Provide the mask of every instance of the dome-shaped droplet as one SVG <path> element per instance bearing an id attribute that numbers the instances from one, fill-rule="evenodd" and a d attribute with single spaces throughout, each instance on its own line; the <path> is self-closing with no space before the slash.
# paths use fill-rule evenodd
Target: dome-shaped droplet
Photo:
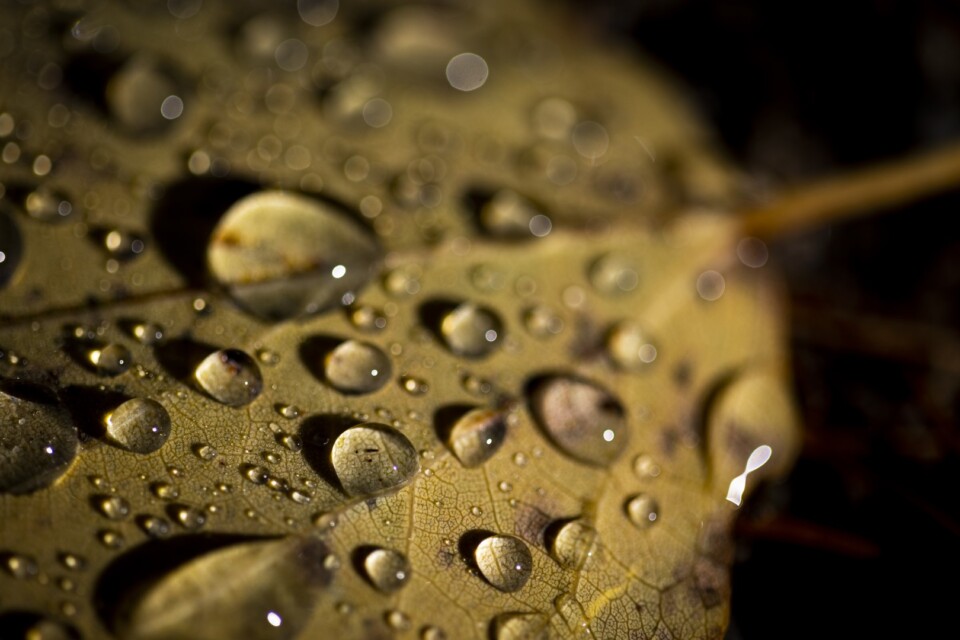
<path id="1" fill-rule="evenodd" d="M 548 640 L 550 627 L 548 617 L 542 614 L 534 613 L 510 612 L 496 616 L 491 624 L 492 635 L 495 640 Z"/>
<path id="2" fill-rule="evenodd" d="M 23 207 L 28 216 L 41 222 L 54 223 L 63 221 L 74 212 L 74 207 L 70 199 L 60 191 L 46 186 L 40 186 L 27 194 L 23 202 Z"/>
<path id="3" fill-rule="evenodd" d="M 152 640 L 187 638 L 194 640 L 220 640 L 224 638 L 242 638 L 252 640 L 292 640 L 300 636 L 308 621 L 316 611 L 318 598 L 332 579 L 332 572 L 323 564 L 328 552 L 323 542 L 314 536 L 290 537 L 275 540 L 243 543 L 209 552 L 175 569 L 137 596 L 131 607 L 119 611 L 114 626 L 119 637 Z M 121 581 L 138 578 L 118 576 L 110 587 L 120 593 L 137 591 Z"/>
<path id="4" fill-rule="evenodd" d="M 51 392 L 41 388 L 10 383 L 0 382 L 0 493 L 28 493 L 49 485 L 64 473 L 76 455 L 78 447 L 78 434 L 67 410 L 61 406 Z"/>
<path id="5" fill-rule="evenodd" d="M 128 348 L 123 345 L 116 343 L 110 343 L 91 350 L 88 354 L 89 359 L 91 363 L 101 375 L 112 376 L 120 375 L 128 370 L 132 362 L 132 356 Z"/>
<path id="6" fill-rule="evenodd" d="M 617 323 L 610 331 L 606 339 L 608 353 L 617 366 L 625 370 L 641 370 L 655 361 L 658 354 L 657 348 L 652 342 L 647 334 L 636 322 L 628 320 Z"/>
<path id="7" fill-rule="evenodd" d="M 594 552 L 596 547 L 597 531 L 580 519 L 575 519 L 560 523 L 554 530 L 550 532 L 549 545 L 551 556 L 562 566 L 568 568 L 579 568 Z"/>
<path id="8" fill-rule="evenodd" d="M 597 291 L 609 295 L 616 295 L 633 291 L 637 287 L 639 280 L 638 270 L 632 257 L 621 253 L 607 253 L 594 260 L 589 269 L 589 277 L 591 283 Z"/>
<path id="9" fill-rule="evenodd" d="M 374 423 L 365 423 L 345 430 L 334 442 L 331 453 L 331 461 L 338 479 L 348 495 L 362 497 L 372 496 L 398 489 L 411 481 L 420 468 L 419 458 L 415 448 L 405 436 L 392 427 Z"/>
<path id="10" fill-rule="evenodd" d="M 653 525 L 659 517 L 659 505 L 653 498 L 646 494 L 637 494 L 628 498 L 624 506 L 625 511 L 631 523 L 638 528 L 645 529 Z"/>
<path id="11" fill-rule="evenodd" d="M 537 421 L 552 441 L 567 454 L 585 463 L 598 466 L 605 466 L 616 460 L 625 450 L 630 436 L 624 410 L 620 402 L 611 394 L 594 383 L 570 376 L 554 376 L 536 382 L 531 391 L 531 407 Z"/>
<path id="12" fill-rule="evenodd" d="M 280 319 L 324 310 L 339 304 L 347 292 L 356 292 L 368 282 L 380 257 L 380 251 L 372 235 L 327 204 L 302 196 L 280 191 L 263 191 L 248 196 L 235 203 L 225 214 L 214 231 L 207 252 L 207 261 L 212 274 L 245 309 L 265 318 Z"/>
<path id="13" fill-rule="evenodd" d="M 252 401 L 260 394 L 263 384 L 260 370 L 254 359 L 244 352 L 236 349 L 223 349 L 215 352 L 206 357 L 196 369 L 195 378 L 203 389 L 213 398 L 226 405 L 237 407 L 245 405 Z"/>
<path id="14" fill-rule="evenodd" d="M 163 405 L 151 399 L 135 398 L 123 403 L 106 416 L 106 432 L 109 439 L 116 444 L 128 450 L 143 454 L 152 452 L 162 447 L 169 437 L 171 429 L 170 417 Z"/>
<path id="15" fill-rule="evenodd" d="M 100 496 L 94 499 L 93 504 L 96 509 L 105 517 L 111 520 L 124 520 L 129 516 L 131 507 L 128 501 L 120 496 L 113 495 L 111 496 Z"/>
<path id="16" fill-rule="evenodd" d="M 523 315 L 523 319 L 524 325 L 530 334 L 538 338 L 547 338 L 561 333 L 564 327 L 564 321 L 557 311 L 543 304 L 537 304 L 527 309 Z"/>
<path id="17" fill-rule="evenodd" d="M 363 558 L 363 567 L 366 577 L 374 587 L 386 594 L 398 590 L 409 581 L 411 574 L 410 564 L 406 556 L 398 551 L 384 548 L 376 548 L 368 552 Z"/>
<path id="18" fill-rule="evenodd" d="M 39 570 L 36 559 L 31 556 L 17 553 L 11 554 L 4 554 L 3 563 L 4 570 L 11 576 L 18 579 L 29 579 L 34 577 L 38 574 Z"/>
<path id="19" fill-rule="evenodd" d="M 13 277 L 20 262 L 23 251 L 22 239 L 15 221 L 6 209 L 0 208 L 0 288 L 4 287 Z"/>
<path id="20" fill-rule="evenodd" d="M 443 340 L 454 354 L 470 357 L 481 357 L 493 351 L 502 342 L 502 323 L 497 315 L 491 310 L 467 302 L 461 304 L 446 314 L 441 321 L 440 330 Z"/>
<path id="21" fill-rule="evenodd" d="M 452 427 L 447 438 L 447 445 L 465 467 L 475 467 L 481 465 L 498 451 L 506 438 L 506 425 L 504 413 L 495 410 L 479 408 L 468 411 L 457 420 Z"/>
<path id="22" fill-rule="evenodd" d="M 513 536 L 497 535 L 491 535 L 481 541 L 474 552 L 474 558 L 477 567 L 485 579 L 498 590 L 506 592 L 513 592 L 522 588 L 528 580 L 532 572 L 533 563 L 531 554 L 526 544 L 521 540 Z"/>
<path id="23" fill-rule="evenodd" d="M 144 133 L 158 130 L 180 115 L 177 109 L 170 110 L 176 106 L 175 101 L 168 101 L 168 97 L 179 100 L 177 86 L 170 76 L 156 64 L 154 60 L 146 55 L 138 55 L 131 58 L 114 74 L 107 86 L 106 97 L 107 106 L 120 125 L 131 133 Z M 182 100 L 179 107 L 182 112 Z"/>
<path id="24" fill-rule="evenodd" d="M 529 200 L 510 189 L 501 189 L 480 205 L 477 215 L 477 220 L 482 230 L 489 235 L 500 238 L 528 238 L 545 236 L 550 231 L 546 226 L 549 219 Z"/>
<path id="25" fill-rule="evenodd" d="M 156 323 L 147 321 L 145 322 L 138 322 L 132 325 L 129 332 L 142 344 L 147 345 L 152 345 L 161 342 L 164 336 L 162 327 Z"/>
<path id="26" fill-rule="evenodd" d="M 337 389 L 345 393 L 361 394 L 370 393 L 381 388 L 391 379 L 392 367 L 389 357 L 379 348 L 371 344 L 348 339 L 327 354 L 324 364 L 324 373 L 329 383 Z"/>

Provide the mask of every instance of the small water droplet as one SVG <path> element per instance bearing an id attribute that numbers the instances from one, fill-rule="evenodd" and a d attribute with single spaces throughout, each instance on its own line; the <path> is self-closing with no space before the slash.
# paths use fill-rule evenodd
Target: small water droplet
<path id="1" fill-rule="evenodd" d="M 97 536 L 102 545 L 107 548 L 113 550 L 117 550 L 123 548 L 126 544 L 126 539 L 121 533 L 111 530 L 101 530 Z"/>
<path id="2" fill-rule="evenodd" d="M 241 472 L 244 478 L 256 485 L 262 485 L 266 484 L 269 478 L 269 471 L 264 467 L 256 465 L 245 465 L 241 468 Z"/>
<path id="3" fill-rule="evenodd" d="M 212 397 L 218 401 L 229 406 L 238 407 L 248 404 L 260 394 L 263 384 L 259 368 L 254 360 L 245 352 L 235 349 L 223 349 L 215 352 L 206 357 L 196 369 L 195 378 L 202 388 Z"/>
<path id="4" fill-rule="evenodd" d="M 137 522 L 145 534 L 153 538 L 164 538 L 170 535 L 171 525 L 166 519 L 155 516 L 147 516 L 138 518 Z"/>
<path id="5" fill-rule="evenodd" d="M 145 241 L 137 234 L 127 231 L 116 229 L 112 229 L 103 234 L 103 245 L 109 255 L 119 260 L 129 260 L 142 254 L 145 249 Z"/>
<path id="6" fill-rule="evenodd" d="M 382 331 L 387 325 L 387 318 L 382 311 L 372 306 L 366 305 L 360 305 L 351 309 L 349 316 L 350 320 L 354 327 L 362 331 L 371 332 L 375 332 Z"/>
<path id="7" fill-rule="evenodd" d="M 419 292 L 422 286 L 420 280 L 423 274 L 422 267 L 416 264 L 404 264 L 388 271 L 385 275 L 383 281 L 383 288 L 390 295 L 394 297 L 405 297 L 415 295 Z"/>
<path id="8" fill-rule="evenodd" d="M 14 553 L 3 555 L 3 566 L 6 572 L 13 577 L 19 579 L 30 579 L 36 576 L 39 572 L 39 568 L 36 561 L 33 557 L 23 554 Z"/>
<path id="9" fill-rule="evenodd" d="M 548 640 L 550 636 L 550 629 L 549 620 L 546 615 L 535 613 L 512 612 L 496 615 L 491 625 L 493 637 L 497 640 Z"/>
<path id="10" fill-rule="evenodd" d="M 70 199 L 63 193 L 45 186 L 41 186 L 29 193 L 24 200 L 24 209 L 31 218 L 42 222 L 51 223 L 60 222 L 68 218 L 74 211 L 74 207 Z"/>
<path id="11" fill-rule="evenodd" d="M 184 505 L 173 505 L 169 511 L 174 521 L 187 530 L 196 530 L 201 528 L 205 525 L 207 518 L 205 513 L 198 509 Z"/>
<path id="12" fill-rule="evenodd" d="M 304 505 L 308 504 L 312 501 L 312 497 L 308 492 L 301 490 L 292 490 L 289 494 L 290 499 L 298 504 Z"/>
<path id="13" fill-rule="evenodd" d="M 427 382 L 417 377 L 409 375 L 402 375 L 399 380 L 402 389 L 412 396 L 421 396 L 426 394 L 429 390 L 429 386 Z"/>
<path id="14" fill-rule="evenodd" d="M 153 345 L 159 343 L 164 337 L 163 329 L 159 324 L 151 322 L 138 322 L 133 325 L 130 330 L 132 336 L 142 344 L 147 345 Z"/>
<path id="15" fill-rule="evenodd" d="M 385 619 L 388 625 L 393 629 L 397 631 L 405 631 L 410 629 L 412 623 L 408 615 L 401 611 L 397 610 L 391 610 L 386 612 Z"/>
<path id="16" fill-rule="evenodd" d="M 409 581 L 411 574 L 410 564 L 406 556 L 398 551 L 384 548 L 376 548 L 369 551 L 363 558 L 363 567 L 366 577 L 372 585 L 382 592 L 389 593 L 399 590 Z"/>
<path id="17" fill-rule="evenodd" d="M 625 511 L 631 523 L 641 529 L 645 529 L 649 527 L 657 521 L 659 517 L 659 507 L 657 502 L 647 494 L 637 494 L 627 499 L 624 506 Z"/>
<path id="18" fill-rule="evenodd" d="M 430 625 L 425 627 L 421 630 L 420 637 L 421 640 L 448 640 L 448 635 L 442 628 Z"/>
<path id="19" fill-rule="evenodd" d="M 212 274 L 245 309 L 264 318 L 283 319 L 306 313 L 321 312 L 339 304 L 345 293 L 360 291 L 370 278 L 381 252 L 371 234 L 330 205 L 307 197 L 281 191 L 261 191 L 248 196 L 232 205 L 213 232 L 206 256 Z M 262 224 L 265 219 L 271 220 L 271 225 Z"/>
<path id="20" fill-rule="evenodd" d="M 555 527 L 548 528 L 549 547 L 552 557 L 562 566 L 566 568 L 579 568 L 594 553 L 597 535 L 596 530 L 579 518 L 558 523 Z"/>
<path id="21" fill-rule="evenodd" d="M 160 481 L 162 482 L 155 482 L 150 485 L 150 491 L 158 498 L 164 500 L 172 500 L 179 497 L 179 490 L 173 485 L 169 483 Z"/>
<path id="22" fill-rule="evenodd" d="M 88 354 L 89 360 L 101 375 L 112 376 L 116 376 L 121 374 L 128 370 L 132 362 L 132 357 L 128 348 L 120 344 L 114 343 L 110 343 L 98 348 L 91 350 Z"/>
<path id="23" fill-rule="evenodd" d="M 624 409 L 619 401 L 607 391 L 594 383 L 573 377 L 560 375 L 538 380 L 533 386 L 531 396 L 531 407 L 538 423 L 554 443 L 564 452 L 582 462 L 597 466 L 606 466 L 619 458 L 626 448 L 629 436 Z"/>
<path id="24" fill-rule="evenodd" d="M 420 468 L 419 458 L 415 448 L 405 436 L 390 426 L 374 423 L 365 423 L 345 430 L 335 441 L 331 453 L 331 459 L 334 470 L 344 490 L 351 496 L 373 496 L 400 488 L 411 481 Z"/>
<path id="25" fill-rule="evenodd" d="M 169 122 L 162 110 L 162 106 L 167 98 L 178 93 L 176 85 L 168 73 L 164 70 L 147 54 L 139 54 L 129 59 L 111 78 L 107 87 L 106 100 L 110 112 L 122 127 L 133 133 L 142 133 L 155 131 L 164 127 Z"/>
<path id="26" fill-rule="evenodd" d="M 526 544 L 516 537 L 503 535 L 490 535 L 482 540 L 474 551 L 474 558 L 477 567 L 485 579 L 498 590 L 505 592 L 515 592 L 524 586 L 532 573 L 533 563 L 532 556 Z"/>
<path id="27" fill-rule="evenodd" d="M 208 444 L 201 444 L 194 447 L 194 451 L 198 458 L 206 462 L 210 462 L 217 458 L 219 454 L 216 448 Z"/>
<path id="28" fill-rule="evenodd" d="M 440 333 L 447 347 L 455 354 L 470 357 L 480 357 L 489 354 L 501 343 L 503 332 L 502 322 L 493 311 L 466 301 L 444 315 L 440 325 Z"/>
<path id="29" fill-rule="evenodd" d="M 632 256 L 620 253 L 606 253 L 594 260 L 589 269 L 589 278 L 591 283 L 597 291 L 607 295 L 616 295 L 630 292 L 637 288 L 639 281 L 638 271 Z"/>
<path id="30" fill-rule="evenodd" d="M 383 387 L 392 376 L 392 367 L 390 359 L 380 348 L 368 343 L 351 340 L 347 340 L 339 345 L 327 355 L 324 364 L 324 373 L 329 383 L 337 389 L 345 393 L 363 394 L 373 392 Z"/>
<path id="31" fill-rule="evenodd" d="M 608 353 L 617 366 L 625 370 L 634 371 L 641 370 L 655 361 L 658 354 L 657 348 L 651 341 L 649 337 L 635 321 L 626 320 L 618 323 L 611 329 L 607 336 L 606 342 Z"/>
<path id="32" fill-rule="evenodd" d="M 465 467 L 472 468 L 482 464 L 496 453 L 503 444 L 507 433 L 504 413 L 499 411 L 479 408 L 471 410 L 462 415 L 454 424 L 450 430 L 446 440 L 447 445 Z"/>
<path id="33" fill-rule="evenodd" d="M 481 229 L 489 235 L 500 238 L 518 238 L 543 237 L 549 234 L 552 224 L 549 217 L 543 214 L 535 204 L 511 189 L 501 189 L 483 202 L 476 214 Z"/>
<path id="34" fill-rule="evenodd" d="M 109 519 L 118 521 L 126 519 L 130 513 L 130 505 L 128 501 L 119 496 L 101 496 L 94 499 L 94 506 L 102 515 Z"/>
<path id="35" fill-rule="evenodd" d="M 300 437 L 296 435 L 283 433 L 279 435 L 277 439 L 278 443 L 280 444 L 290 451 L 295 452 L 301 451 L 303 447 L 303 443 Z"/>
<path id="36" fill-rule="evenodd" d="M 294 419 L 300 416 L 300 408 L 294 405 L 280 404 L 277 407 L 277 412 L 283 417 L 289 419 Z"/>
<path id="37" fill-rule="evenodd" d="M 169 415 L 163 405 L 151 399 L 135 398 L 125 402 L 108 414 L 105 419 L 107 436 L 113 442 L 123 448 L 136 453 L 146 454 L 157 450 L 165 444 L 171 432 L 171 423 Z"/>
<path id="38" fill-rule="evenodd" d="M 546 305 L 538 304 L 527 309 L 523 314 L 523 323 L 528 332 L 535 337 L 540 338 L 547 338 L 561 333 L 564 327 L 564 322 L 561 316 L 554 310 Z"/>
<path id="39" fill-rule="evenodd" d="M 87 565 L 87 560 L 82 556 L 71 553 L 61 553 L 58 558 L 61 564 L 67 569 L 73 571 L 81 571 L 85 569 Z"/>
<path id="40" fill-rule="evenodd" d="M 633 465 L 633 470 L 636 476 L 643 480 L 651 479 L 660 476 L 661 470 L 659 466 L 649 454 L 639 454 L 634 458 Z"/>

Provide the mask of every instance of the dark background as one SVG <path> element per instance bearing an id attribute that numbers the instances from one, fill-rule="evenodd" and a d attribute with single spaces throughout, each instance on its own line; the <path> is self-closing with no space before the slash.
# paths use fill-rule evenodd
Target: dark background
<path id="1" fill-rule="evenodd" d="M 960 445 L 955 415 L 960 403 L 960 234 L 953 222 L 960 210 L 960 186 L 951 193 L 785 238 L 771 246 L 771 265 L 785 274 L 791 301 L 792 354 L 796 391 L 805 427 L 803 455 L 784 483 L 765 487 L 744 509 L 737 527 L 739 540 L 733 576 L 733 620 L 728 639 L 954 636 L 960 566 Z M 599 29 L 616 34 L 652 56 L 682 80 L 732 157 L 762 184 L 795 185 L 862 165 L 960 141 L 960 3 L 858 0 L 836 2 L 653 0 L 630 2 L 575 3 L 574 10 L 587 13 Z"/>

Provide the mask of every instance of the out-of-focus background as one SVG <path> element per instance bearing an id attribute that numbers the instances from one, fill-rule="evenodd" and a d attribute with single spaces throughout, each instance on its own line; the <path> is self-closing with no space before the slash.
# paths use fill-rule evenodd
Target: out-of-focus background
<path id="1" fill-rule="evenodd" d="M 785 274 L 790 296 L 793 369 L 805 430 L 802 458 L 786 482 L 766 488 L 745 510 L 738 525 L 739 543 L 733 578 L 733 623 L 728 639 L 922 637 L 953 628 L 957 576 L 960 569 L 960 439 L 955 418 L 960 402 L 960 239 L 954 221 L 960 206 L 960 183 L 956 190 L 912 205 L 787 238 L 771 246 L 772 263 Z M 637 2 L 611 0 L 575 8 L 589 14 L 596 28 L 616 34 L 655 59 L 683 81 L 729 152 L 760 187 L 797 184 L 874 162 L 960 141 L 960 5 L 949 1 L 851 0 L 846 2 L 653 0 Z"/>

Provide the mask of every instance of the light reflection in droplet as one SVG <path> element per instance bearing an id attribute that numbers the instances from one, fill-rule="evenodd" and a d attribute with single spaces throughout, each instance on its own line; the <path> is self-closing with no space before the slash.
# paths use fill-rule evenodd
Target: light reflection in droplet
<path id="1" fill-rule="evenodd" d="M 743 473 L 735 477 L 730 483 L 726 499 L 736 505 L 740 506 L 745 488 L 747 475 L 761 467 L 768 461 L 772 454 L 772 450 L 770 446 L 766 445 L 761 445 L 755 449 L 749 456 Z"/>
<path id="2" fill-rule="evenodd" d="M 163 101 L 161 105 L 161 115 L 168 120 L 173 120 L 179 118 L 182 114 L 184 107 L 182 99 L 175 95 L 168 95 Z"/>
<path id="3" fill-rule="evenodd" d="M 343 265 L 337 265 L 332 269 L 331 274 L 334 279 L 339 279 L 343 277 L 346 273 L 346 267 Z"/>
<path id="4" fill-rule="evenodd" d="M 266 617 L 269 624 L 274 627 L 279 627 L 282 623 L 282 619 L 280 615 L 273 611 L 268 612 Z"/>
<path id="5" fill-rule="evenodd" d="M 698 293 L 701 298 L 707 301 L 715 301 L 722 297 L 725 289 L 725 280 L 722 274 L 713 270 L 709 270 L 702 273 L 698 278 L 696 284 L 696 288 Z"/>
<path id="6" fill-rule="evenodd" d="M 738 242 L 737 249 L 737 255 L 741 262 L 745 265 L 752 268 L 759 268 L 763 266 L 767 263 L 769 256 L 769 252 L 767 246 L 762 240 L 752 237 L 745 237 Z"/>
<path id="7" fill-rule="evenodd" d="M 458 54 L 451 59 L 446 68 L 446 76 L 449 83 L 453 88 L 466 92 L 478 89 L 486 82 L 489 74 L 489 69 L 485 60 L 479 55 L 470 52 Z"/>

